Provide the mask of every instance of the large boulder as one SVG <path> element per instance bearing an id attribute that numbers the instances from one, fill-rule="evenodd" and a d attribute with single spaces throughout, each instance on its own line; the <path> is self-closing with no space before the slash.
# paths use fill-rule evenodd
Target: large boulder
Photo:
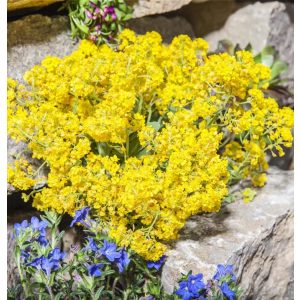
<path id="1" fill-rule="evenodd" d="M 294 65 L 294 34 L 292 10 L 291 4 L 286 4 L 275 1 L 273 2 L 262 3 L 258 2 L 244 7 L 238 10 L 228 18 L 224 26 L 224 27 L 205 36 L 205 39 L 209 42 L 211 50 L 215 50 L 219 40 L 228 39 L 235 44 L 239 43 L 241 47 L 245 47 L 250 42 L 255 52 L 259 52 L 267 45 L 272 45 L 279 51 L 280 59 L 286 61 L 289 65 L 289 69 L 285 76 L 288 80 L 288 87 L 293 91 Z"/>
<path id="2" fill-rule="evenodd" d="M 190 218 L 182 232 L 181 237 L 167 254 L 168 258 L 163 268 L 162 277 L 164 288 L 171 293 L 181 273 L 186 273 L 191 270 L 195 273 L 202 272 L 207 279 L 213 275 L 217 264 L 234 264 L 238 280 L 244 292 L 243 299 L 293 299 L 293 268 L 294 264 L 293 251 L 293 171 L 283 171 L 273 168 L 268 171 L 268 181 L 265 187 L 259 190 L 257 195 L 253 202 L 247 204 L 242 201 L 237 201 L 223 207 L 219 214 L 199 215 Z"/>

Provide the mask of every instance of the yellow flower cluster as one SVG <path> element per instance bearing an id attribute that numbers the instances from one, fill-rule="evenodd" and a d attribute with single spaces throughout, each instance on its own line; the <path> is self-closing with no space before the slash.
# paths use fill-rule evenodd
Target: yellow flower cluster
<path id="1" fill-rule="evenodd" d="M 242 50 L 234 57 L 227 54 L 207 55 L 208 45 L 203 39 L 192 40 L 186 36 L 178 36 L 168 45 L 163 45 L 160 35 L 154 32 L 139 36 L 129 30 L 124 30 L 119 37 L 119 49 L 115 51 L 105 45 L 98 47 L 88 41 L 82 41 L 77 51 L 64 58 L 49 57 L 26 73 L 24 77 L 31 88 L 25 88 L 9 78 L 8 87 L 8 130 L 13 139 L 27 142 L 34 158 L 44 160 L 49 169 L 47 186 L 33 195 L 33 205 L 40 210 L 53 209 L 60 213 L 73 214 L 78 209 L 89 204 L 119 245 L 128 246 L 147 259 L 157 260 L 166 249 L 166 242 L 175 239 L 189 216 L 201 212 L 219 211 L 223 197 L 228 193 L 227 184 L 251 176 L 254 185 L 262 185 L 265 179 L 264 171 L 268 168 L 265 158 L 265 150 L 278 151 L 282 155 L 282 145 L 289 147 L 292 141 L 293 112 L 289 108 L 279 109 L 275 100 L 263 96 L 262 88 L 266 87 L 270 72 L 267 67 L 254 63 L 251 53 Z M 9 168 L 9 182 L 22 190 L 37 183 L 33 174 L 24 161 Z"/>

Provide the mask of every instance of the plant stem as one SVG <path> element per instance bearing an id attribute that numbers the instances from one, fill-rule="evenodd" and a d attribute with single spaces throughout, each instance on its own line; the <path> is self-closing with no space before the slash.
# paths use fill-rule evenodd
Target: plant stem
<path id="1" fill-rule="evenodd" d="M 22 271 L 20 263 L 20 257 L 21 256 L 17 257 L 16 262 L 17 260 L 17 265 L 20 277 L 21 282 L 25 295 L 26 299 L 29 295 L 29 294 L 26 283 L 25 282 L 25 281 Z"/>
<path id="2" fill-rule="evenodd" d="M 123 293 L 123 300 L 127 300 L 130 293 L 130 290 L 125 290 Z"/>
<path id="3" fill-rule="evenodd" d="M 51 287 L 47 284 L 46 286 L 49 293 L 50 297 L 51 300 L 54 300 L 54 296 L 52 292 Z"/>
<path id="4" fill-rule="evenodd" d="M 119 279 L 119 277 L 116 277 L 114 280 L 112 287 L 112 297 L 115 297 L 115 290 L 117 283 Z"/>
<path id="5" fill-rule="evenodd" d="M 34 176 L 38 174 L 39 174 L 40 170 L 42 169 L 45 164 L 47 164 L 47 161 L 44 161 L 38 168 L 33 175 Z"/>

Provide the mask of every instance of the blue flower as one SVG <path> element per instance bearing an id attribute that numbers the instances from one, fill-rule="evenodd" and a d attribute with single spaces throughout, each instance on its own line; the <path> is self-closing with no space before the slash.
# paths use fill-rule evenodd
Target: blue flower
<path id="1" fill-rule="evenodd" d="M 36 217 L 34 215 L 31 219 L 31 224 L 32 228 L 36 231 L 43 231 L 43 233 L 48 226 L 50 224 L 46 221 L 43 221 L 45 220 L 39 221 L 40 220 Z"/>
<path id="2" fill-rule="evenodd" d="M 148 295 L 145 300 L 155 300 L 153 296 L 152 295 Z"/>
<path id="3" fill-rule="evenodd" d="M 66 253 L 60 251 L 59 248 L 55 248 L 49 253 L 48 258 L 56 261 L 59 261 L 64 259 L 66 255 Z"/>
<path id="4" fill-rule="evenodd" d="M 147 263 L 147 267 L 150 268 L 156 268 L 154 269 L 159 270 L 162 265 L 165 261 L 166 260 L 166 256 L 164 254 L 159 260 L 155 261 L 148 261 Z"/>
<path id="5" fill-rule="evenodd" d="M 179 283 L 179 289 L 177 289 L 175 293 L 177 294 L 175 295 L 181 296 L 183 300 L 189 300 L 193 298 L 194 296 L 194 295 L 190 290 L 189 292 L 188 283 L 187 281 L 182 281 L 180 282 Z"/>
<path id="6" fill-rule="evenodd" d="M 31 266 L 36 268 L 37 269 L 41 269 L 45 272 L 47 276 L 50 276 L 51 272 L 57 270 L 60 266 L 59 262 L 64 259 L 66 254 L 64 252 L 60 252 L 59 248 L 54 248 L 49 254 L 47 258 L 43 256 L 36 258 L 26 265 Z"/>
<path id="7" fill-rule="evenodd" d="M 26 264 L 29 266 L 30 266 L 34 267 L 38 269 L 41 269 L 41 265 L 42 259 L 44 256 L 42 256 L 34 259 L 29 263 Z"/>
<path id="8" fill-rule="evenodd" d="M 89 243 L 88 244 L 85 248 L 85 250 L 93 250 L 91 251 L 95 252 L 99 251 L 98 247 L 94 240 L 94 239 L 89 237 L 88 239 Z"/>
<path id="9" fill-rule="evenodd" d="M 39 245 L 46 246 L 48 245 L 48 240 L 46 238 L 46 233 L 42 232 L 41 233 L 37 239 L 37 241 L 41 244 Z"/>
<path id="10" fill-rule="evenodd" d="M 90 208 L 89 207 L 85 207 L 80 210 L 77 210 L 75 213 L 75 215 L 72 222 L 71 223 L 70 227 L 74 226 L 74 224 L 79 223 L 80 223 L 88 227 L 90 226 L 85 222 L 87 217 L 90 210 Z"/>
<path id="11" fill-rule="evenodd" d="M 98 264 L 90 265 L 87 266 L 89 275 L 94 277 L 98 277 L 102 275 L 102 273 L 100 269 L 103 265 L 104 264 L 99 263 Z"/>
<path id="12" fill-rule="evenodd" d="M 47 258 L 43 257 L 42 256 L 41 262 L 41 266 L 42 270 L 46 273 L 47 276 L 50 276 L 52 270 L 57 270 L 59 268 L 59 264 L 57 260 Z"/>
<path id="13" fill-rule="evenodd" d="M 21 250 L 21 252 L 20 256 L 22 260 L 26 263 L 27 263 L 29 256 L 30 256 L 28 252 L 24 250 Z"/>
<path id="14" fill-rule="evenodd" d="M 231 279 L 234 281 L 236 281 L 236 277 L 233 272 L 233 265 L 223 265 L 219 264 L 218 266 L 217 264 L 217 271 L 213 277 L 214 280 L 219 280 L 223 277 L 227 275 L 231 275 Z"/>
<path id="15" fill-rule="evenodd" d="M 223 294 L 224 295 L 228 298 L 226 299 L 233 300 L 234 300 L 235 294 L 236 293 L 232 290 L 230 288 L 226 282 L 224 282 L 220 287 Z"/>
<path id="16" fill-rule="evenodd" d="M 194 275 L 190 275 L 188 278 L 188 288 L 191 293 L 193 293 L 194 298 L 199 296 L 199 291 L 205 288 L 205 285 L 203 281 L 202 282 L 203 276 L 203 274 L 199 273 L 201 274 Z"/>
<path id="17" fill-rule="evenodd" d="M 20 233 L 27 228 L 28 228 L 29 224 L 27 220 L 24 220 L 20 223 L 18 223 L 14 224 L 14 228 L 15 230 L 16 236 L 19 236 Z"/>
<path id="18" fill-rule="evenodd" d="M 106 257 L 110 262 L 112 262 L 121 257 L 121 253 L 116 250 L 116 244 L 112 243 L 110 243 L 105 240 L 104 243 L 103 247 L 100 249 L 100 253 Z"/>
<path id="19" fill-rule="evenodd" d="M 116 260 L 117 265 L 119 269 L 119 272 L 122 273 L 123 273 L 125 269 L 128 265 L 130 262 L 130 260 L 127 253 L 125 249 L 122 249 L 121 252 L 121 257 Z"/>

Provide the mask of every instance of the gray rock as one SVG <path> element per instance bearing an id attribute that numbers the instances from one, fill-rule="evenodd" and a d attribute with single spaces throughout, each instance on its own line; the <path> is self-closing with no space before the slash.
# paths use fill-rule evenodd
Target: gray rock
<path id="1" fill-rule="evenodd" d="M 255 52 L 259 52 L 267 45 L 273 45 L 279 52 L 281 60 L 286 61 L 289 65 L 289 71 L 283 76 L 288 78 L 288 87 L 293 91 L 294 63 L 294 44 L 293 37 L 294 33 L 293 22 L 291 14 L 291 6 L 276 1 L 264 3 L 256 2 L 255 4 L 244 7 L 240 9 L 230 16 L 222 29 L 208 34 L 205 38 L 210 44 L 210 49 L 215 51 L 218 41 L 224 39 L 228 39 L 234 43 L 239 43 L 241 47 L 245 47 L 250 42 Z"/>
<path id="2" fill-rule="evenodd" d="M 192 0 L 171 0 L 173 1 L 167 0 L 139 0 L 137 1 L 129 1 L 129 5 L 133 3 L 134 12 L 133 15 L 136 19 L 137 18 L 150 15 L 166 13 L 167 12 L 173 11 L 178 9 L 185 5 L 189 4 Z"/>
<path id="3" fill-rule="evenodd" d="M 186 18 L 192 25 L 193 29 L 197 36 L 203 37 L 205 35 L 219 29 L 223 27 L 228 17 L 243 5 L 239 2 L 238 4 L 235 0 L 225 0 L 221 1 L 217 0 L 209 0 L 207 1 L 203 1 L 197 2 L 193 1 L 189 5 L 185 6 L 180 10 L 180 14 Z"/>
<path id="4" fill-rule="evenodd" d="M 285 214 L 278 217 L 272 227 L 259 236 L 252 244 L 248 244 L 238 251 L 229 259 L 229 263 L 233 264 L 237 267 L 236 272 L 242 287 L 244 295 L 243 299 L 294 299 L 293 295 L 294 275 L 293 268 L 294 270 L 293 231 L 294 214 L 291 210 Z"/>
<path id="5" fill-rule="evenodd" d="M 162 275 L 163 285 L 167 292 L 172 292 L 180 273 L 186 273 L 191 270 L 195 273 L 203 273 L 206 278 L 213 276 L 217 264 L 234 264 L 238 280 L 244 292 L 243 299 L 292 299 L 293 273 L 293 171 L 283 171 L 273 168 L 268 171 L 268 181 L 265 187 L 260 190 L 253 202 L 246 204 L 240 200 L 223 207 L 219 214 L 199 215 L 190 218 L 182 232 L 181 237 L 167 254 L 168 258 L 163 268 Z"/>
<path id="6" fill-rule="evenodd" d="M 190 36 L 191 38 L 195 37 L 192 26 L 185 18 L 178 16 L 169 18 L 162 16 L 156 16 L 152 17 L 145 17 L 137 19 L 133 19 L 128 22 L 128 27 L 134 31 L 139 34 L 144 34 L 149 31 L 157 31 L 162 35 L 164 42 L 168 43 L 171 42 L 174 37 L 181 34 L 185 34 Z"/>

